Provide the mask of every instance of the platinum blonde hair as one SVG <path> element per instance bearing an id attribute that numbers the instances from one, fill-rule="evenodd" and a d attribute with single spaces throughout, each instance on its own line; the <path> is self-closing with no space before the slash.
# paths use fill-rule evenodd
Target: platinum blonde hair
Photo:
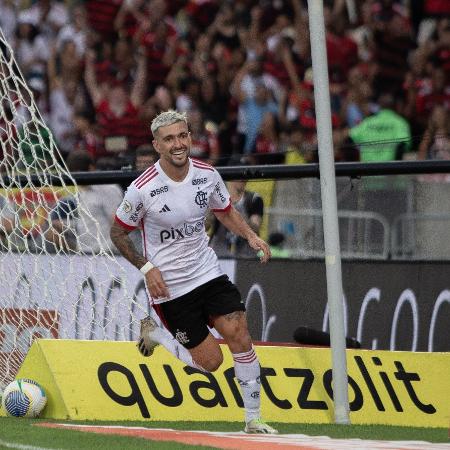
<path id="1" fill-rule="evenodd" d="M 185 112 L 181 113 L 175 110 L 170 110 L 163 112 L 158 115 L 152 120 L 151 125 L 151 130 L 154 137 L 158 129 L 162 127 L 171 125 L 178 122 L 183 122 L 188 124 L 187 118 L 187 114 Z"/>

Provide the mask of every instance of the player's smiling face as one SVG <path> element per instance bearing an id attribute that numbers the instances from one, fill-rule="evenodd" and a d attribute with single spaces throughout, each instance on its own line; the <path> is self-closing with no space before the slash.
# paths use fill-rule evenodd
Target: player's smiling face
<path id="1" fill-rule="evenodd" d="M 162 162 L 178 168 L 184 167 L 188 162 L 188 157 L 190 153 L 191 143 L 191 137 L 187 125 L 184 121 L 180 121 L 173 124 L 159 128 L 156 132 L 156 136 L 153 142 L 154 147 L 159 154 Z"/>

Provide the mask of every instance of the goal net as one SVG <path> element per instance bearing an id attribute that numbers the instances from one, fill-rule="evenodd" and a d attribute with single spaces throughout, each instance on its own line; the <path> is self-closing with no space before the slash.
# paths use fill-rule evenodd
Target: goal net
<path id="1" fill-rule="evenodd" d="M 29 88 L 14 59 L 13 52 L 0 29 L 0 271 L 2 281 L 0 285 L 0 392 L 15 376 L 33 340 L 38 337 L 76 339 L 134 340 L 138 335 L 138 321 L 147 314 L 149 309 L 142 275 L 122 258 L 113 253 L 106 222 L 110 223 L 114 212 L 110 205 L 106 220 L 101 220 L 97 211 L 87 205 L 95 205 L 109 198 L 118 190 L 116 201 L 121 202 L 119 187 L 109 185 L 90 187 L 78 186 L 68 170 L 38 109 Z"/>

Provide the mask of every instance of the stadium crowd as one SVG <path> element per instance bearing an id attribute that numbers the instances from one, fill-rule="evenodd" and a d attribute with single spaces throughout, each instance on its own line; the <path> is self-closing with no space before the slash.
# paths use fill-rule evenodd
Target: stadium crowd
<path id="1" fill-rule="evenodd" d="M 159 111 L 174 108 L 188 113 L 193 140 L 192 155 L 215 165 L 226 165 L 231 157 L 244 157 L 249 164 L 281 163 L 299 164 L 318 160 L 307 6 L 306 0 L 94 0 L 76 1 L 36 0 L 32 1 L 0 0 L 0 26 L 14 51 L 19 65 L 64 158 L 77 149 L 87 151 L 100 168 L 111 169 L 135 165 L 137 157 L 156 158 L 151 145 L 150 121 Z M 450 89 L 450 2 L 445 0 L 408 1 L 404 0 L 324 1 L 324 5 L 335 157 L 337 161 L 370 161 L 412 158 L 450 159 L 449 131 Z"/>

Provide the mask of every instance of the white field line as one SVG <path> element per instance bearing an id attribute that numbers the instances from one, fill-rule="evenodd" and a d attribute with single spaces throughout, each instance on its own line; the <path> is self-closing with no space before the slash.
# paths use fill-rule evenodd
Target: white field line
<path id="1" fill-rule="evenodd" d="M 348 439 L 336 439 L 325 436 L 311 436 L 299 434 L 261 435 L 249 435 L 243 432 L 215 432 L 191 430 L 188 432 L 233 439 L 234 438 L 244 439 L 254 442 L 272 442 L 292 446 L 305 445 L 322 450 L 409 450 L 450 450 L 450 444 L 442 443 L 432 443 L 424 441 L 386 441 L 366 440 L 354 438 Z M 189 430 L 160 429 L 156 428 L 97 425 L 94 426 L 88 425 L 63 423 L 59 425 L 83 429 L 92 427 L 110 429 L 125 429 L 148 430 L 176 433 Z"/>
<path id="2" fill-rule="evenodd" d="M 60 449 L 55 449 L 51 448 L 28 445 L 11 442 L 8 442 L 0 439 L 0 446 L 2 446 L 8 448 L 16 449 L 21 450 L 62 450 Z"/>

